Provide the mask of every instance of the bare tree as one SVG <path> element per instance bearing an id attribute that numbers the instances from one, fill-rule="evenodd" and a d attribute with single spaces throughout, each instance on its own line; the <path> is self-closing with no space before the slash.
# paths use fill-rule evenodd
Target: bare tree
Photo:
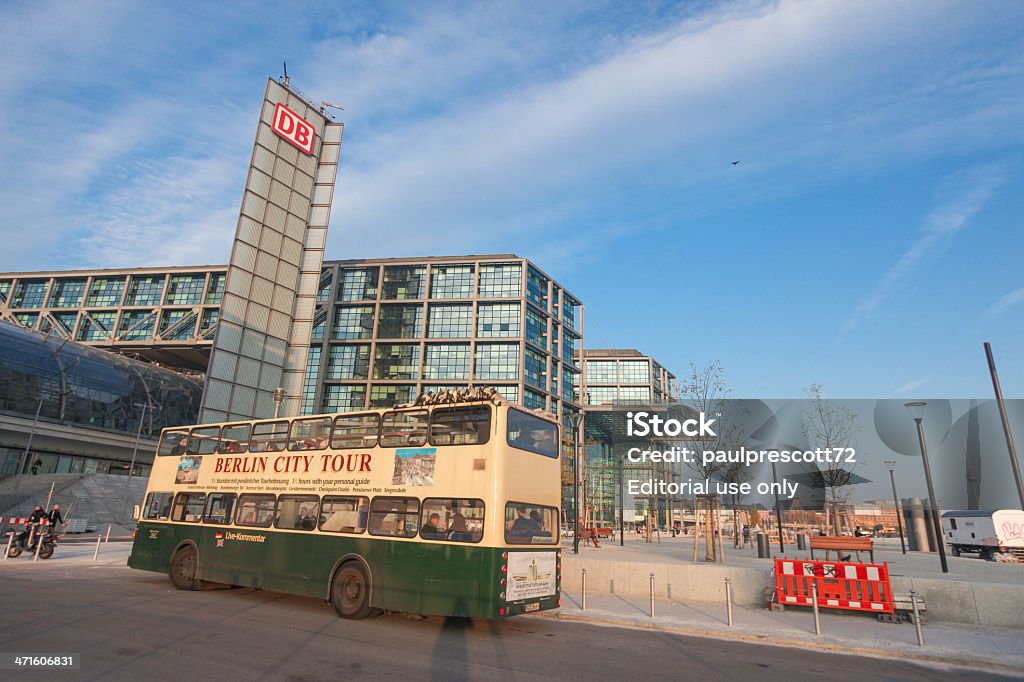
<path id="1" fill-rule="evenodd" d="M 801 428 L 810 448 L 829 448 L 834 449 L 851 447 L 858 430 L 855 425 L 856 417 L 855 413 L 824 398 L 822 387 L 817 384 L 812 384 L 805 389 L 811 400 L 811 404 L 801 417 Z M 826 507 L 830 504 L 833 511 L 831 518 L 832 533 L 838 536 L 841 532 L 839 510 L 848 502 L 850 491 L 845 489 L 852 484 L 858 463 L 851 464 L 844 461 L 829 461 L 821 464 L 812 463 L 803 465 L 810 477 L 811 487 L 825 491 Z"/>
<path id="2" fill-rule="evenodd" d="M 698 452 L 693 462 L 687 462 L 687 467 L 700 476 L 708 485 L 705 508 L 705 561 L 712 562 L 718 559 L 715 538 L 717 519 L 716 507 L 717 495 L 712 480 L 721 480 L 729 465 L 712 462 L 705 464 L 700 455 L 704 450 L 714 450 L 727 449 L 738 440 L 736 427 L 729 425 L 728 405 L 727 400 L 732 391 L 724 379 L 724 372 L 719 362 L 715 361 L 698 370 L 695 364 L 690 364 L 690 376 L 681 389 L 684 406 L 694 412 L 705 414 L 708 418 L 716 420 L 715 436 L 698 436 L 687 445 Z M 698 528 L 701 521 L 697 518 Z"/>

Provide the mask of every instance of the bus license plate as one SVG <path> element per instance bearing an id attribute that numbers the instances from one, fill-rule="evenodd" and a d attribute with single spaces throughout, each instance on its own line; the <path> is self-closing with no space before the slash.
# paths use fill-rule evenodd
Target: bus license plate
<path id="1" fill-rule="evenodd" d="M 529 603 L 524 606 L 524 612 L 531 612 L 540 610 L 540 603 Z"/>

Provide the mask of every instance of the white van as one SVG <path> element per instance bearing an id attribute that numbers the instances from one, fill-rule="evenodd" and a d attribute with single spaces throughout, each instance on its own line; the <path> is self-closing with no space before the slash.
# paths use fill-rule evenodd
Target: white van
<path id="1" fill-rule="evenodd" d="M 981 558 L 988 560 L 1008 559 L 1012 556 L 1024 560 L 1024 510 L 957 510 L 944 512 L 942 516 L 942 523 L 945 536 L 953 556 L 958 556 L 962 553 L 978 553 Z"/>

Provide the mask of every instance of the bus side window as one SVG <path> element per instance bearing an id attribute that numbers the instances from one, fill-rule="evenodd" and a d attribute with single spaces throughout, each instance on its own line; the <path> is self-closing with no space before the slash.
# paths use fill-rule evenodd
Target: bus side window
<path id="1" fill-rule="evenodd" d="M 348 414 L 335 417 L 333 432 L 331 438 L 331 449 L 339 449 L 370 448 L 376 447 L 380 422 L 380 417 L 375 414 Z"/>
<path id="2" fill-rule="evenodd" d="M 453 542 L 478 542 L 483 538 L 484 518 L 484 501 L 476 499 L 428 498 L 423 501 L 421 519 L 420 537 L 429 540 L 445 540 Z"/>
<path id="3" fill-rule="evenodd" d="M 273 526 L 280 529 L 312 530 L 316 527 L 319 514 L 319 498 L 315 495 L 282 495 L 278 497 L 277 517 Z"/>
<path id="4" fill-rule="evenodd" d="M 382 447 L 413 447 L 425 445 L 427 440 L 428 424 L 429 413 L 425 410 L 397 412 L 384 413 L 380 442 Z"/>
<path id="5" fill-rule="evenodd" d="M 411 538 L 417 535 L 419 515 L 419 500 L 415 498 L 377 497 L 372 500 L 369 521 L 369 534 L 374 535 Z"/>
<path id="6" fill-rule="evenodd" d="M 234 506 L 236 495 L 232 493 L 210 493 L 208 502 L 203 519 L 204 523 L 221 524 L 229 524 L 232 519 L 232 513 Z"/>
<path id="7" fill-rule="evenodd" d="M 488 442 L 490 432 L 490 422 L 491 408 L 486 405 L 435 409 L 431 415 L 430 436 L 431 445 L 458 445 L 481 444 Z"/>
<path id="8" fill-rule="evenodd" d="M 170 515 L 171 505 L 174 494 L 169 492 L 153 492 L 148 495 L 144 510 L 143 518 L 148 519 L 167 519 Z"/>
<path id="9" fill-rule="evenodd" d="M 325 418 L 303 419 L 292 422 L 289 440 L 289 450 L 318 450 L 326 448 L 332 421 L 330 417 Z"/>
<path id="10" fill-rule="evenodd" d="M 319 521 L 320 530 L 326 532 L 363 533 L 366 529 L 369 503 L 368 497 L 325 496 L 322 502 Z"/>
<path id="11" fill-rule="evenodd" d="M 223 427 L 218 448 L 218 452 L 224 454 L 239 454 L 247 451 L 250 437 L 251 424 L 243 424 L 227 425 Z"/>
<path id="12" fill-rule="evenodd" d="M 288 435 L 288 421 L 277 421 L 276 422 L 260 423 L 254 424 L 250 444 L 250 452 L 277 452 L 286 450 Z"/>
<path id="13" fill-rule="evenodd" d="M 170 520 L 174 521 L 196 523 L 201 519 L 205 505 L 206 499 L 206 493 L 177 493 L 172 510 L 172 515 Z"/>
<path id="14" fill-rule="evenodd" d="M 237 508 L 235 524 L 243 526 L 262 527 L 270 527 L 275 518 L 276 499 L 273 494 L 244 494 L 239 497 Z"/>

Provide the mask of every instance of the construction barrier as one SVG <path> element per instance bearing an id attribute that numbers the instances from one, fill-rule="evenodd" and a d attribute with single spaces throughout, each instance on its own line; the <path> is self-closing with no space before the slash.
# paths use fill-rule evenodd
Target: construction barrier
<path id="1" fill-rule="evenodd" d="M 821 608 L 833 608 L 862 611 L 873 613 L 894 613 L 895 607 L 887 565 L 820 561 L 794 560 L 776 558 L 774 568 L 776 579 L 775 602 L 781 605 L 813 606 L 812 586 L 817 586 L 817 605 Z"/>

